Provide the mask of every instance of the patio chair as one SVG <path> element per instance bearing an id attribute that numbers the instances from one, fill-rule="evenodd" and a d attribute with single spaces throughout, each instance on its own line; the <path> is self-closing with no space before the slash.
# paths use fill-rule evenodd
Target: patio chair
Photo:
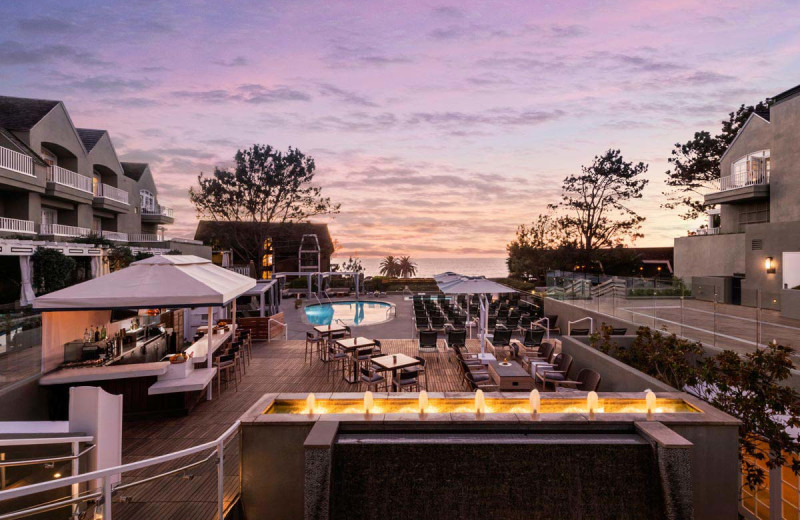
<path id="1" fill-rule="evenodd" d="M 388 391 L 388 383 L 387 379 L 376 367 L 376 366 L 370 363 L 370 364 L 360 369 L 359 388 L 360 392 L 366 385 L 366 389 L 372 391 L 377 391 L 381 386 Z"/>
<path id="2" fill-rule="evenodd" d="M 522 342 L 525 347 L 529 348 L 538 347 L 540 346 L 545 333 L 545 329 L 529 329 L 525 331 L 525 333 Z"/>
<path id="3" fill-rule="evenodd" d="M 404 379 L 414 378 L 415 377 L 419 380 L 424 382 L 423 389 L 427 389 L 427 372 L 425 366 L 426 362 L 425 359 L 419 356 L 414 356 L 415 359 L 419 361 L 418 365 L 400 369 L 400 377 Z"/>
<path id="4" fill-rule="evenodd" d="M 555 344 L 548 342 L 541 345 L 539 349 L 526 349 L 520 356 L 523 366 L 533 376 L 533 366 L 540 364 L 551 364 L 555 349 Z"/>
<path id="5" fill-rule="evenodd" d="M 437 348 L 438 332 L 435 330 L 424 330 L 419 332 L 418 349 L 421 352 L 436 352 Z"/>
<path id="6" fill-rule="evenodd" d="M 493 392 L 499 390 L 499 386 L 493 382 L 488 373 L 484 374 L 476 374 L 472 372 L 466 372 L 464 375 L 465 380 L 470 388 L 474 391 L 480 389 L 486 392 Z"/>
<path id="7" fill-rule="evenodd" d="M 586 328 L 575 328 L 570 330 L 570 336 L 586 336 L 590 334 L 590 329 Z"/>
<path id="8" fill-rule="evenodd" d="M 457 347 L 466 347 L 466 330 L 462 329 L 454 329 L 456 328 L 448 330 L 445 341 L 445 345 L 447 349 L 451 349 Z"/>
<path id="9" fill-rule="evenodd" d="M 622 335 L 626 335 L 627 331 L 627 328 L 612 328 L 611 331 L 611 335 L 613 336 Z"/>
<path id="10" fill-rule="evenodd" d="M 557 325 L 558 321 L 558 315 L 547 315 L 546 318 L 548 318 L 548 322 L 549 330 L 551 333 L 560 334 L 560 329 Z"/>
<path id="11" fill-rule="evenodd" d="M 491 340 L 491 347 L 494 351 L 495 357 L 498 357 L 498 351 L 501 351 L 504 356 L 510 356 L 510 343 L 513 331 L 510 329 L 501 329 L 497 328 Z"/>
<path id="12" fill-rule="evenodd" d="M 521 330 L 527 330 L 531 328 L 532 318 L 528 315 L 525 315 L 521 316 L 520 321 L 518 327 Z"/>
<path id="13" fill-rule="evenodd" d="M 477 356 L 477 354 L 470 353 L 468 352 L 464 353 L 465 348 L 457 345 L 453 345 L 452 347 L 457 359 L 464 362 L 469 365 L 484 368 L 481 361 Z"/>
<path id="14" fill-rule="evenodd" d="M 559 382 L 556 388 L 556 392 L 584 392 L 597 391 L 598 388 L 601 381 L 601 377 L 599 373 L 593 370 L 584 368 L 580 370 L 575 380 L 567 380 Z"/>
<path id="15" fill-rule="evenodd" d="M 402 377 L 402 370 L 397 376 L 393 378 L 391 386 L 391 392 L 415 391 L 419 391 L 419 379 L 416 377 Z"/>
<path id="16" fill-rule="evenodd" d="M 520 320 L 520 316 L 518 315 L 513 315 L 508 317 L 505 323 L 505 327 L 512 330 L 516 329 L 519 325 Z"/>
<path id="17" fill-rule="evenodd" d="M 374 356 L 378 355 L 382 355 L 382 345 L 380 340 L 374 339 L 373 340 L 374 344 L 375 343 L 372 350 Z"/>
<path id="18" fill-rule="evenodd" d="M 552 368 L 545 366 L 537 366 L 534 372 L 536 380 L 541 381 L 543 389 L 546 389 L 548 383 L 553 384 L 554 388 L 557 388 L 558 383 L 567 380 L 568 373 L 574 359 L 568 354 L 560 353 L 555 357 Z"/>
<path id="19" fill-rule="evenodd" d="M 304 364 L 307 357 L 311 361 L 313 361 L 313 356 L 315 353 L 319 354 L 320 350 L 320 346 L 323 342 L 323 338 L 316 336 L 313 332 L 307 331 L 306 334 L 305 345 L 304 360 Z"/>
<path id="20" fill-rule="evenodd" d="M 238 385 L 236 364 L 234 355 L 230 354 L 225 354 L 214 358 L 213 366 L 217 368 L 217 391 L 219 395 L 221 392 L 221 383 L 224 375 L 225 384 L 227 388 L 232 376 L 236 391 L 238 393 Z"/>
<path id="21" fill-rule="evenodd" d="M 431 329 L 435 330 L 436 331 L 444 331 L 445 319 L 441 316 L 433 316 L 431 322 Z"/>
<path id="22" fill-rule="evenodd" d="M 340 348 L 334 343 L 329 343 L 328 347 L 327 360 L 326 360 L 328 368 L 327 373 L 329 379 L 332 367 L 335 367 L 337 371 L 341 370 L 343 374 L 350 357 L 348 353 Z"/>

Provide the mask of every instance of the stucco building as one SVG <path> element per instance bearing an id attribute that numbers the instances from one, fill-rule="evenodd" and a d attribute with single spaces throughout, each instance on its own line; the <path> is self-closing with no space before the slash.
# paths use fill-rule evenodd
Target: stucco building
<path id="1" fill-rule="evenodd" d="M 800 290 L 792 289 L 800 285 L 800 139 L 800 85 L 773 97 L 768 110 L 755 112 L 748 119 L 723 155 L 720 164 L 719 188 L 705 196 L 706 204 L 715 206 L 709 213 L 709 225 L 692 236 L 674 239 L 676 275 L 692 283 L 694 296 L 711 301 L 716 295 L 718 301 L 779 310 L 786 316 L 800 317 Z"/>

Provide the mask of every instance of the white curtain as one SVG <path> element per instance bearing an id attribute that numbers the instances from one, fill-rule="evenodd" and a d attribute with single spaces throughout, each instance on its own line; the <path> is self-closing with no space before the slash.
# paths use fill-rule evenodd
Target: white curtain
<path id="1" fill-rule="evenodd" d="M 32 277 L 31 256 L 19 256 L 20 263 L 21 283 L 20 305 L 23 306 L 31 305 L 33 302 L 35 297 L 32 285 Z"/>
<path id="2" fill-rule="evenodd" d="M 92 256 L 91 259 L 91 272 L 92 278 L 97 278 L 103 275 L 102 268 L 102 258 L 98 256 Z"/>

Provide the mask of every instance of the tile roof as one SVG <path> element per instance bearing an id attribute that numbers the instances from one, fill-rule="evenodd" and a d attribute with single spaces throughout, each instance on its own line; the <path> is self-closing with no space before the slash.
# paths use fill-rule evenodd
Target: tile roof
<path id="1" fill-rule="evenodd" d="M 54 108 L 61 102 L 57 101 L 0 96 L 0 126 L 9 130 L 24 131 L 29 130 Z"/>
<path id="2" fill-rule="evenodd" d="M 138 182 L 145 171 L 148 167 L 148 163 L 121 162 L 123 169 L 125 175 L 130 178 Z"/>
<path id="3" fill-rule="evenodd" d="M 76 130 L 87 151 L 91 151 L 97 143 L 107 131 L 103 130 L 89 129 L 78 128 Z"/>
<path id="4" fill-rule="evenodd" d="M 0 127 L 0 135 L 4 136 L 9 141 L 15 145 L 18 149 L 18 151 L 33 158 L 34 161 L 43 166 L 47 166 L 47 163 L 34 151 L 18 138 L 10 131 Z"/>

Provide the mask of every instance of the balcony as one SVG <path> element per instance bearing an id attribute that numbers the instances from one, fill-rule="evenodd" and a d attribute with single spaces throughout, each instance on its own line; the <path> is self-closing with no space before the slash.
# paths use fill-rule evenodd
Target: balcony
<path id="1" fill-rule="evenodd" d="M 4 232 L 20 234 L 35 234 L 34 221 L 22 220 L 4 217 L 0 217 L 0 232 Z"/>
<path id="2" fill-rule="evenodd" d="M 769 172 L 763 172 L 753 173 L 751 172 L 745 172 L 737 174 L 733 174 L 719 178 L 718 191 L 705 195 L 705 204 L 709 205 L 714 204 L 718 204 L 742 202 L 749 202 L 769 198 Z"/>
<path id="3" fill-rule="evenodd" d="M 0 167 L 18 173 L 35 177 L 33 159 L 29 156 L 9 149 L 4 147 L 0 147 Z"/>
<path id="4" fill-rule="evenodd" d="M 153 207 L 142 207 L 141 209 L 142 221 L 146 223 L 168 224 L 172 224 L 174 221 L 173 209 L 172 208 L 160 205 L 156 205 Z"/>
<path id="5" fill-rule="evenodd" d="M 46 193 L 49 195 L 67 199 L 76 202 L 86 203 L 90 202 L 93 195 L 93 183 L 92 178 L 85 176 L 58 166 L 52 166 L 48 168 L 47 179 L 47 189 Z"/>
<path id="6" fill-rule="evenodd" d="M 107 231 L 104 230 L 100 232 L 102 237 L 112 241 L 123 242 L 128 242 L 128 234 L 123 232 Z"/>
<path id="7" fill-rule="evenodd" d="M 97 209 L 106 210 L 121 213 L 127 213 L 129 208 L 128 196 L 128 192 L 107 184 L 96 184 L 94 191 L 93 207 Z"/>
<path id="8" fill-rule="evenodd" d="M 144 243 L 161 242 L 169 239 L 156 234 L 128 234 L 128 242 L 139 242 Z"/>
<path id="9" fill-rule="evenodd" d="M 40 227 L 40 235 L 59 237 L 84 237 L 88 236 L 92 233 L 91 229 L 73 226 L 57 224 L 42 224 Z"/>
<path id="10" fill-rule="evenodd" d="M 720 227 L 714 228 L 699 228 L 693 229 L 688 231 L 688 236 L 701 236 L 716 235 L 720 234 Z"/>

